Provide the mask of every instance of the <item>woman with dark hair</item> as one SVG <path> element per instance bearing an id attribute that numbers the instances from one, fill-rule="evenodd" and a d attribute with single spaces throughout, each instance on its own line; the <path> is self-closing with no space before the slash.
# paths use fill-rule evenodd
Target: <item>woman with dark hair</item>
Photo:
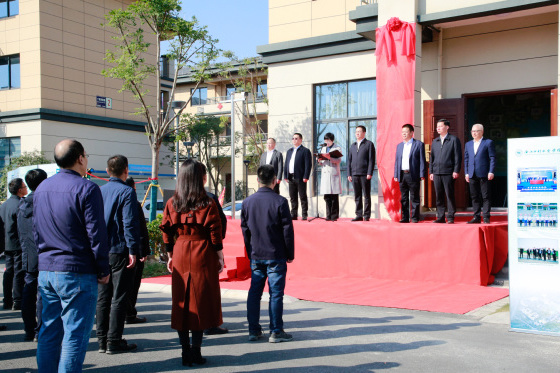
<path id="1" fill-rule="evenodd" d="M 216 204 L 207 194 L 204 188 L 205 166 L 196 160 L 188 159 L 181 165 L 177 179 L 177 185 L 174 196 L 166 203 L 161 228 L 168 255 L 168 269 L 172 274 L 172 304 L 171 327 L 177 330 L 182 347 L 182 365 L 187 366 L 194 364 L 203 364 L 207 361 L 201 355 L 201 344 L 204 330 L 222 325 L 222 317 L 219 281 L 219 273 L 225 268 L 222 250 L 222 227 Z M 192 331 L 192 349 L 189 339 L 189 331 Z"/>
<path id="2" fill-rule="evenodd" d="M 339 195 L 341 192 L 341 179 L 340 168 L 341 158 L 331 157 L 331 152 L 337 150 L 342 153 L 342 148 L 334 143 L 335 135 L 329 132 L 324 135 L 325 146 L 321 147 L 321 158 L 319 159 L 319 163 L 322 167 L 321 172 L 321 178 L 320 193 L 324 195 L 324 199 L 326 204 L 326 221 L 336 221 L 339 216 Z"/>

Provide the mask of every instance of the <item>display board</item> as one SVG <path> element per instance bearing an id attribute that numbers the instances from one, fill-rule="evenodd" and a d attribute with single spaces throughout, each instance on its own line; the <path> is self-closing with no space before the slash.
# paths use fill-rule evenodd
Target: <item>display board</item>
<path id="1" fill-rule="evenodd" d="M 510 321 L 512 330 L 548 334 L 560 335 L 560 275 L 559 252 L 560 230 L 558 222 L 558 206 L 560 202 L 558 187 L 558 168 L 560 168 L 560 137 L 547 137 L 508 139 L 508 221 L 510 300 Z"/>

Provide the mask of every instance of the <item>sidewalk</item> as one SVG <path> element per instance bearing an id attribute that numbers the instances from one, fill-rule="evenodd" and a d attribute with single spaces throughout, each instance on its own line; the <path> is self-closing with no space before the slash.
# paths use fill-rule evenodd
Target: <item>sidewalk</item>
<path id="1" fill-rule="evenodd" d="M 219 372 L 365 372 L 388 370 L 398 372 L 479 372 L 484 371 L 527 372 L 556 372 L 560 363 L 560 338 L 541 335 L 509 332 L 509 313 L 495 311 L 508 304 L 506 298 L 465 315 L 457 315 L 406 310 L 308 302 L 287 297 L 285 301 L 284 318 L 286 330 L 294 336 L 294 342 L 270 344 L 265 337 L 257 342 L 248 342 L 245 301 L 247 292 L 228 290 L 223 292 L 222 303 L 225 325 L 231 330 L 227 335 L 205 337 L 202 350 L 209 363 L 192 369 Z M 139 345 L 138 352 L 119 355 L 98 354 L 96 339 L 93 331 L 84 367 L 84 372 L 178 372 L 184 370 L 180 363 L 180 349 L 176 332 L 170 329 L 170 287 L 163 285 L 143 284 L 138 302 L 139 314 L 148 318 L 149 323 L 125 326 L 125 338 Z M 24 341 L 20 314 L 14 311 L 0 311 L 0 323 L 8 326 L 8 330 L 0 333 L 0 371 L 21 373 L 36 371 L 35 353 L 37 344 Z M 262 302 L 262 323 L 266 330 L 268 317 L 267 304 Z"/>

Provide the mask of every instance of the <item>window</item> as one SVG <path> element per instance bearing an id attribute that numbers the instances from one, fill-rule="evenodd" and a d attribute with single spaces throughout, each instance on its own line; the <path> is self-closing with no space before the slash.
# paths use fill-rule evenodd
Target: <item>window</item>
<path id="1" fill-rule="evenodd" d="M 315 97 L 314 138 L 316 145 L 323 143 L 325 133 L 330 132 L 335 135 L 335 143 L 342 148 L 343 158 L 340 166 L 341 170 L 342 195 L 353 195 L 352 184 L 347 180 L 348 172 L 348 152 L 351 144 L 355 142 L 355 130 L 357 126 L 362 125 L 366 128 L 366 138 L 374 143 L 377 151 L 376 134 L 377 129 L 376 80 L 362 80 L 358 81 L 337 83 L 316 85 L 314 92 Z M 372 188 L 371 193 L 375 196 L 378 192 L 378 177 L 376 169 L 372 178 Z M 320 172 L 316 173 L 320 184 Z"/>
<path id="2" fill-rule="evenodd" d="M 207 88 L 198 88 L 197 90 L 191 89 L 192 100 L 191 101 L 191 106 L 204 105 L 207 103 Z"/>
<path id="3" fill-rule="evenodd" d="M 18 14 L 19 14 L 19 0 L 0 0 L 0 18 L 4 18 L 14 16 Z"/>
<path id="4" fill-rule="evenodd" d="M 21 155 L 21 137 L 13 137 L 11 138 L 0 138 L 0 170 L 6 165 L 10 164 L 12 158 L 17 157 Z"/>
<path id="5" fill-rule="evenodd" d="M 11 56 L 4 56 L 0 57 L 0 89 L 20 88 L 20 59 L 19 55 L 13 55 Z"/>
<path id="6" fill-rule="evenodd" d="M 236 88 L 235 86 L 231 84 L 227 84 L 226 87 L 226 96 L 229 97 L 231 96 L 231 94 L 236 92 Z"/>
<path id="7" fill-rule="evenodd" d="M 258 98 L 262 98 L 267 97 L 267 81 L 265 80 L 260 82 L 257 88 L 257 96 Z"/>

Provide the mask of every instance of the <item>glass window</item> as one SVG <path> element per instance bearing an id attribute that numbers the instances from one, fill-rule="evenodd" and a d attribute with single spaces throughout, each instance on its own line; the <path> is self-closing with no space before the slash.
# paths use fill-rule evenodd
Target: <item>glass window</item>
<path id="1" fill-rule="evenodd" d="M 0 18 L 3 18 L 13 16 L 19 14 L 19 0 L 0 0 Z"/>
<path id="2" fill-rule="evenodd" d="M 6 56 L 0 57 L 0 89 L 20 88 L 20 60 L 19 55 L 14 55 L 12 56 Z"/>
<path id="3" fill-rule="evenodd" d="M 204 105 L 207 103 L 207 88 L 205 87 L 203 88 L 199 88 L 196 90 L 191 89 L 191 93 L 192 97 L 191 106 Z"/>
<path id="4" fill-rule="evenodd" d="M 230 84 L 226 85 L 226 96 L 230 97 L 232 93 L 235 93 L 236 91 L 236 87 L 234 85 Z"/>
<path id="5" fill-rule="evenodd" d="M 265 80 L 260 82 L 257 88 L 257 97 L 266 97 L 267 95 L 267 81 Z"/>
<path id="6" fill-rule="evenodd" d="M 0 0 L 0 18 L 3 18 L 8 17 L 8 1 L 6 0 Z"/>
<path id="7" fill-rule="evenodd" d="M 315 92 L 316 110 L 316 119 L 320 120 L 335 119 L 347 117 L 347 83 L 340 83 L 338 84 L 318 85 Z"/>
<path id="8" fill-rule="evenodd" d="M 5 165 L 10 164 L 11 158 L 17 157 L 21 155 L 21 137 L 14 137 L 12 138 L 0 138 L 0 169 L 2 169 Z"/>
<path id="9" fill-rule="evenodd" d="M 319 85 L 315 85 L 315 106 L 314 131 L 316 144 L 323 144 L 325 135 L 328 131 L 335 135 L 335 143 L 342 148 L 343 157 L 340 165 L 342 186 L 342 195 L 353 195 L 353 189 L 351 183 L 347 181 L 348 171 L 347 161 L 349 148 L 355 141 L 355 130 L 358 125 L 366 126 L 366 138 L 374 143 L 377 151 L 376 92 L 376 80 L 364 80 L 358 81 Z M 376 195 L 378 191 L 378 180 L 377 169 L 372 176 L 372 194 Z M 317 176 L 320 182 L 321 173 L 318 167 Z"/>

